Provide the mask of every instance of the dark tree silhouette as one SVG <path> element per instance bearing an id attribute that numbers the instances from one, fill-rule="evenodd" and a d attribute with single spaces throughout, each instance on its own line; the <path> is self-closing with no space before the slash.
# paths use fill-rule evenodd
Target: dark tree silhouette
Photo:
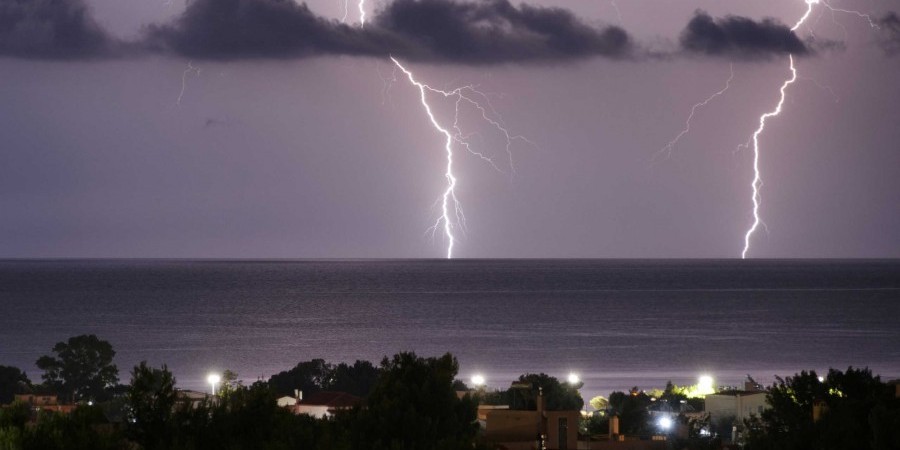
<path id="1" fill-rule="evenodd" d="M 52 349 L 56 356 L 43 356 L 37 360 L 36 364 L 44 373 L 42 377 L 47 385 L 54 389 L 60 397 L 74 402 L 81 401 L 106 399 L 110 390 L 118 381 L 118 368 L 112 363 L 115 353 L 111 344 L 92 335 L 82 335 L 69 338 L 67 342 L 59 342 Z"/>

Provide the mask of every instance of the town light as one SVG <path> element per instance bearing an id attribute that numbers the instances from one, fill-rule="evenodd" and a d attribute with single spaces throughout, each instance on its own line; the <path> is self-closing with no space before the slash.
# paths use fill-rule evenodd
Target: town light
<path id="1" fill-rule="evenodd" d="M 707 395 L 715 393 L 714 382 L 713 378 L 708 375 L 701 375 L 698 380 L 698 394 L 703 395 Z"/>
<path id="2" fill-rule="evenodd" d="M 479 374 L 476 374 L 471 377 L 471 382 L 474 386 L 479 387 L 481 387 L 485 385 L 486 381 L 483 375 Z"/>
<path id="3" fill-rule="evenodd" d="M 673 424 L 673 422 L 671 418 L 667 416 L 664 416 L 659 419 L 657 423 L 660 429 L 665 431 L 670 430 Z"/>
<path id="4" fill-rule="evenodd" d="M 576 385 L 580 383 L 581 381 L 579 375 L 573 372 L 568 375 L 568 383 L 571 385 Z"/>
<path id="5" fill-rule="evenodd" d="M 221 380 L 220 374 L 212 373 L 207 376 L 207 381 L 211 386 L 212 395 L 215 395 L 216 391 L 216 384 L 218 384 Z"/>

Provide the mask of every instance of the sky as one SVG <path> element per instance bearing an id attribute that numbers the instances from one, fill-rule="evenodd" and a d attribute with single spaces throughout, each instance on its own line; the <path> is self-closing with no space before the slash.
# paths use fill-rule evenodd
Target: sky
<path id="1" fill-rule="evenodd" d="M 454 258 L 740 258 L 747 230 L 752 224 L 753 147 L 741 147 L 779 102 L 779 89 L 791 76 L 789 57 L 793 54 L 798 78 L 788 87 L 780 116 L 769 118 L 759 141 L 761 227 L 751 236 L 748 258 L 900 258 L 900 27 L 892 0 L 833 0 L 830 8 L 868 13 L 871 19 L 817 5 L 796 33 L 789 30 L 808 10 L 803 0 L 536 0 L 526 3 L 437 0 L 368 1 L 364 27 L 353 3 L 343 24 L 344 2 L 313 0 L 303 6 L 283 0 L 39 0 L 0 0 L 0 258 L 441 258 L 447 255 L 440 200 L 447 187 L 445 137 L 430 122 L 417 89 L 389 58 L 393 56 L 421 82 L 442 90 L 475 85 L 486 116 L 519 138 L 509 141 L 470 104 L 463 102 L 458 116 L 461 137 L 494 165 L 454 144 L 455 194 L 466 214 L 464 230 L 453 215 Z M 432 92 L 427 98 L 439 125 L 451 127 L 458 102 Z M 693 107 L 727 86 L 727 90 L 694 111 L 689 130 L 669 151 L 660 151 L 683 130 Z"/>

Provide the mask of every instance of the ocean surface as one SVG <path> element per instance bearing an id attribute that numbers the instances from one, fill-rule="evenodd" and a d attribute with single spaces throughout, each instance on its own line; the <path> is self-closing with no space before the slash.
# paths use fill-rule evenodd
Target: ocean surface
<path id="1" fill-rule="evenodd" d="M 206 373 L 230 368 L 249 382 L 289 368 L 298 362 L 320 357 L 329 361 L 380 360 L 383 356 L 410 349 L 421 355 L 455 354 L 460 361 L 462 380 L 482 372 L 491 387 L 505 387 L 521 373 L 544 372 L 564 379 L 569 372 L 578 372 L 586 384 L 581 392 L 586 398 L 636 386 L 644 388 L 662 387 L 668 379 L 678 384 L 692 384 L 701 373 L 712 374 L 720 384 L 738 385 L 748 373 L 763 383 L 802 370 L 867 366 L 886 379 L 900 378 L 900 261 L 572 260 L 373 260 L 262 261 L 66 260 L 62 261 L 0 261 L 0 364 L 22 367 L 36 381 L 41 377 L 33 362 L 57 342 L 79 334 L 92 333 L 113 343 L 122 380 L 128 382 L 130 368 L 141 360 L 173 369 L 180 387 L 203 390 Z"/>

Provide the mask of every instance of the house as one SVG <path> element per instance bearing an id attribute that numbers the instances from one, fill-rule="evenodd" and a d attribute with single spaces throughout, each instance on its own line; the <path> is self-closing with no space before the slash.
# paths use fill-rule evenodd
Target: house
<path id="1" fill-rule="evenodd" d="M 567 411 L 546 411 L 543 393 L 539 388 L 536 410 L 512 410 L 506 405 L 486 405 L 478 407 L 478 419 L 483 427 L 482 439 L 495 447 L 510 450 L 527 450 L 536 449 L 559 450 L 576 450 L 578 446 L 578 429 L 581 412 L 577 410 Z"/>
<path id="2" fill-rule="evenodd" d="M 295 414 L 307 414 L 317 418 L 323 418 L 333 415 L 336 411 L 349 410 L 361 404 L 363 399 L 347 393 L 330 391 L 323 391 L 304 398 L 299 394 L 300 400 L 296 401 L 294 405 L 290 406 Z"/>
<path id="3" fill-rule="evenodd" d="M 14 397 L 14 403 L 23 403 L 28 404 L 33 411 L 47 411 L 58 412 L 64 414 L 68 414 L 76 408 L 76 405 L 64 405 L 59 403 L 57 395 L 43 394 L 16 394 Z"/>
<path id="4" fill-rule="evenodd" d="M 768 408 L 766 401 L 767 392 L 761 391 L 731 390 L 708 395 L 705 398 L 705 412 L 709 413 L 711 421 L 733 417 L 739 424 L 752 416 L 759 416 L 764 409 Z"/>

